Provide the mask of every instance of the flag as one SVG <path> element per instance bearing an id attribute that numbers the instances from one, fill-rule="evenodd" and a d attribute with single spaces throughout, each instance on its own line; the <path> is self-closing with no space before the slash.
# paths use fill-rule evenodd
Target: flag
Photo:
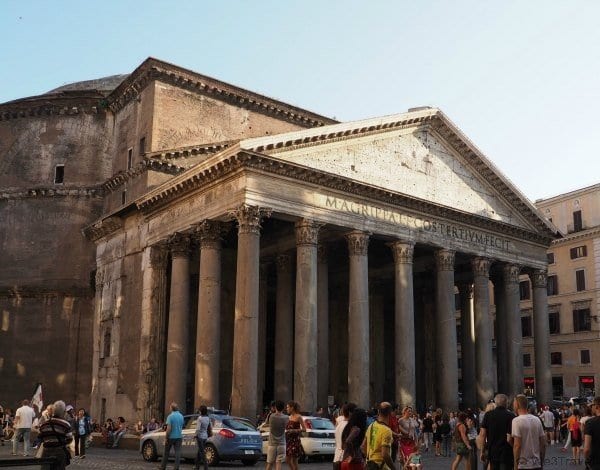
<path id="1" fill-rule="evenodd" d="M 31 403 L 32 407 L 36 405 L 38 409 L 38 413 L 41 413 L 43 410 L 43 403 L 42 384 L 38 383 L 35 390 Z"/>

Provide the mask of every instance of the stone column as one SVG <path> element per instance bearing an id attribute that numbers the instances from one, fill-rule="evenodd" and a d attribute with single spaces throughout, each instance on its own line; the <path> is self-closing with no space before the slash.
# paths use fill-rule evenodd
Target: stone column
<path id="1" fill-rule="evenodd" d="M 200 245 L 198 312 L 196 340 L 195 381 L 194 408 L 198 409 L 200 405 L 219 406 L 219 387 L 221 324 L 221 241 L 222 225 L 215 221 L 205 220 L 197 227 L 197 235 Z"/>
<path id="2" fill-rule="evenodd" d="M 257 395 L 259 304 L 259 285 L 260 223 L 262 217 L 270 215 L 270 210 L 244 204 L 237 209 L 229 212 L 238 221 L 238 241 L 236 283 L 234 333 L 233 366 L 232 388 L 231 401 L 232 414 L 251 418 L 255 416 L 258 410 Z"/>
<path id="3" fill-rule="evenodd" d="M 281 254 L 276 258 L 277 280 L 276 303 L 274 366 L 274 398 L 285 401 L 291 400 L 293 394 L 293 354 L 294 332 L 293 327 L 294 321 L 293 273 L 291 255 Z"/>
<path id="4" fill-rule="evenodd" d="M 547 270 L 534 270 L 530 275 L 533 287 L 533 313 L 535 364 L 535 386 L 537 403 L 549 403 L 552 399 L 552 380 L 550 362 L 549 331 L 549 325 L 547 295 Z"/>
<path id="5" fill-rule="evenodd" d="M 176 234 L 170 238 L 169 242 L 172 258 L 171 282 L 168 327 L 166 369 L 165 406 L 167 410 L 171 402 L 176 402 L 181 410 L 185 412 L 187 408 L 186 397 L 188 361 L 188 341 L 190 301 L 189 294 L 190 278 L 189 274 L 190 236 L 183 234 Z"/>
<path id="6" fill-rule="evenodd" d="M 490 313 L 489 290 L 489 278 L 490 260 L 482 257 L 476 257 L 471 261 L 474 279 L 474 321 L 475 329 L 476 377 L 477 397 L 478 405 L 483 407 L 494 396 L 494 376 L 492 342 L 492 322 Z"/>
<path id="7" fill-rule="evenodd" d="M 296 290 L 294 344 L 294 399 L 299 402 L 303 411 L 314 412 L 317 402 L 317 371 L 318 367 L 317 356 L 317 252 L 318 232 L 321 225 L 309 220 L 303 219 L 295 224 L 297 251 L 296 274 Z"/>
<path id="8" fill-rule="evenodd" d="M 499 363 L 501 361 L 507 364 L 507 394 L 512 396 L 523 393 L 524 387 L 522 338 L 520 304 L 520 298 L 519 281 L 520 267 L 513 264 L 507 264 L 503 266 L 504 288 L 504 299 L 506 318 L 506 357 L 497 359 Z"/>
<path id="9" fill-rule="evenodd" d="M 413 260 L 414 242 L 397 241 L 389 244 L 392 249 L 395 266 L 395 339 L 395 387 L 396 391 L 395 398 L 396 402 L 403 407 L 416 405 L 415 340 L 414 313 L 413 278 Z"/>
<path id="10" fill-rule="evenodd" d="M 154 245 L 145 248 L 142 261 L 142 295 L 141 312 L 140 359 L 138 401 L 139 418 L 145 420 L 162 416 L 164 407 L 161 403 L 164 392 L 165 353 L 166 272 L 168 252 L 164 245 Z"/>
<path id="11" fill-rule="evenodd" d="M 383 337 L 385 329 L 385 322 L 384 318 L 385 306 L 384 292 L 386 287 L 381 279 L 369 282 L 370 303 L 369 308 L 369 320 L 370 332 L 369 337 L 370 347 L 369 354 L 370 380 L 371 384 L 370 389 L 370 395 L 374 401 L 380 401 L 385 397 L 386 371 L 384 366 L 386 349 Z"/>
<path id="12" fill-rule="evenodd" d="M 349 253 L 349 292 L 348 337 L 348 400 L 364 408 L 370 406 L 369 388 L 370 384 L 369 357 L 369 302 L 368 279 L 368 251 L 369 235 L 360 231 L 353 231 L 346 235 Z"/>
<path id="13" fill-rule="evenodd" d="M 328 262 L 327 249 L 325 245 L 320 244 L 318 247 L 318 255 L 317 276 L 318 282 L 317 291 L 317 361 L 318 365 L 317 392 L 317 405 L 326 407 L 329 389 L 329 295 Z"/>
<path id="14" fill-rule="evenodd" d="M 463 400 L 463 406 L 475 409 L 477 405 L 475 379 L 475 342 L 474 319 L 473 312 L 474 308 L 473 304 L 474 296 L 472 283 L 466 282 L 459 285 L 459 292 L 461 304 L 461 361 Z"/>
<path id="15" fill-rule="evenodd" d="M 508 383 L 508 365 L 506 360 L 507 356 L 507 324 L 506 295 L 503 268 L 502 271 L 492 276 L 495 310 L 495 318 L 496 326 L 495 330 L 496 352 L 497 382 L 498 386 L 495 388 L 502 393 L 507 393 L 509 388 Z"/>
<path id="16" fill-rule="evenodd" d="M 437 269 L 436 296 L 436 367 L 437 371 L 436 390 L 437 405 L 445 411 L 458 410 L 458 379 L 457 346 L 454 292 L 454 264 L 455 252 L 447 249 L 440 249 L 435 252 L 435 257 Z"/>
<path id="17" fill-rule="evenodd" d="M 264 406 L 264 394 L 266 382 L 266 364 L 267 342 L 267 312 L 268 290 L 268 275 L 269 267 L 268 263 L 261 263 L 260 267 L 259 288 L 259 318 L 258 341 L 258 358 L 257 397 L 259 409 Z"/>

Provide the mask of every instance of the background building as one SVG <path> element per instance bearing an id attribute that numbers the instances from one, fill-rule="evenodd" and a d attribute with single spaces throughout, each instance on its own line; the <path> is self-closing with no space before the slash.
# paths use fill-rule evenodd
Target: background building
<path id="1" fill-rule="evenodd" d="M 535 202 L 540 212 L 564 234 L 564 238 L 555 239 L 548 252 L 548 292 L 552 382 L 554 397 L 588 396 L 598 391 L 600 356 L 600 184 L 599 184 Z M 522 278 L 520 286 L 524 348 L 523 360 L 526 385 L 531 393 L 534 386 L 534 374 L 533 333 L 531 313 L 531 292 L 529 280 Z"/>

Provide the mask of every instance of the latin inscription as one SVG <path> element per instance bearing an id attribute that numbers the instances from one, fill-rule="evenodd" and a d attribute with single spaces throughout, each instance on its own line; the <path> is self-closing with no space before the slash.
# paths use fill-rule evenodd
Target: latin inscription
<path id="1" fill-rule="evenodd" d="M 491 247 L 504 251 L 509 251 L 509 241 L 505 239 L 480 231 L 467 228 L 457 225 L 432 219 L 405 214 L 397 211 L 371 205 L 358 203 L 334 197 L 327 196 L 325 203 L 326 208 L 333 209 L 380 220 L 389 223 L 398 225 L 410 229 L 439 236 L 448 239 L 453 239 L 480 245 Z"/>

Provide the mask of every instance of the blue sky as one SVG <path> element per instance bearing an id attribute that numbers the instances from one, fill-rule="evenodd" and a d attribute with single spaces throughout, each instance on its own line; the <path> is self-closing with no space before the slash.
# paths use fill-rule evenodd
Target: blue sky
<path id="1" fill-rule="evenodd" d="M 495 164 L 532 200 L 557 194 L 600 182 L 600 137 L 598 112 L 600 97 L 600 0 L 409 1 L 293 0 L 152 1 L 148 0 L 62 1 L 0 0 L 0 25 L 3 35 L 0 50 L 0 102 L 38 94 L 67 83 L 132 71 L 149 55 L 343 121 L 397 113 L 422 104 L 440 107 Z"/>

